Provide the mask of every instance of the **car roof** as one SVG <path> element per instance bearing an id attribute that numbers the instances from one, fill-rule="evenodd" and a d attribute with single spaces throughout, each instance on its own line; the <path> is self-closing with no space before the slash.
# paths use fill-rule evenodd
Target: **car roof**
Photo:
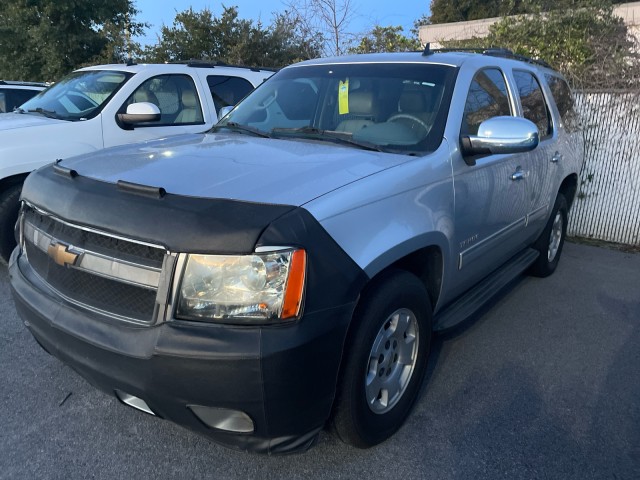
<path id="1" fill-rule="evenodd" d="M 241 66 L 229 65 L 218 63 L 194 62 L 179 63 L 143 64 L 109 64 L 84 67 L 75 71 L 85 71 L 98 70 L 103 71 L 107 70 L 131 73 L 138 73 L 144 71 L 155 70 L 161 73 L 185 72 L 185 68 L 202 68 L 220 70 L 220 73 L 229 73 L 238 69 L 244 69 L 256 72 L 273 72 L 274 70 L 262 68 L 257 68 Z"/>
<path id="2" fill-rule="evenodd" d="M 509 51 L 497 50 L 480 53 L 465 51 L 452 51 L 442 52 L 432 51 L 426 55 L 421 52 L 405 52 L 358 54 L 323 58 L 301 62 L 286 68 L 301 66 L 319 65 L 371 63 L 419 63 L 459 67 L 468 62 L 472 62 L 480 66 L 484 64 L 510 64 L 514 66 L 521 66 L 526 65 L 532 68 L 557 73 L 552 69 L 535 60 L 530 59 L 512 54 L 512 58 L 502 53 Z"/>

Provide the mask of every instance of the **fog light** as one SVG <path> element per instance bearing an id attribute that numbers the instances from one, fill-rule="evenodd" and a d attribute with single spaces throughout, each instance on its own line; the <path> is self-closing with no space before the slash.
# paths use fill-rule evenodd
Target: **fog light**
<path id="1" fill-rule="evenodd" d="M 187 406 L 196 416 L 200 420 L 206 425 L 213 428 L 240 433 L 250 433 L 254 431 L 254 424 L 250 417 L 245 412 L 222 408 L 209 407 L 194 405 Z"/>
<path id="2" fill-rule="evenodd" d="M 116 389 L 115 392 L 119 400 L 128 405 L 151 415 L 155 415 L 146 402 L 140 398 L 126 393 Z"/>

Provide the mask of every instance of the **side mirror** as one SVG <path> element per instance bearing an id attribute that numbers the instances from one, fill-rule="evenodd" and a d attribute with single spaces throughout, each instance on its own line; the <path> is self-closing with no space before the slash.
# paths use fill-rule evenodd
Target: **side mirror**
<path id="1" fill-rule="evenodd" d="M 534 123 L 521 117 L 501 116 L 488 119 L 481 123 L 477 135 L 460 136 L 463 155 L 468 156 L 483 154 L 506 154 L 530 151 L 537 147 L 539 142 L 538 129 Z M 464 159 L 470 165 L 475 165 L 475 159 Z"/>
<path id="2" fill-rule="evenodd" d="M 218 113 L 218 120 L 220 120 L 233 110 L 234 106 L 230 105 L 221 108 Z"/>
<path id="3" fill-rule="evenodd" d="M 159 121 L 161 117 L 160 109 L 155 104 L 148 102 L 140 102 L 131 104 L 127 108 L 126 113 L 121 113 L 117 115 L 119 121 L 125 125 L 134 125 L 138 123 Z"/>

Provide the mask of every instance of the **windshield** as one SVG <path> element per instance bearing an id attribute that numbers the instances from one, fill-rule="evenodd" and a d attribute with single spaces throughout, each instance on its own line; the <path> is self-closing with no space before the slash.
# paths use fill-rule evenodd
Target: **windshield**
<path id="1" fill-rule="evenodd" d="M 70 74 L 21 106 L 18 111 L 41 114 L 49 117 L 67 120 L 84 120 L 96 116 L 107 102 L 124 83 L 130 78 L 132 74 L 123 72 L 111 71 L 81 71 Z"/>
<path id="2" fill-rule="evenodd" d="M 254 131 L 276 137 L 295 137 L 343 143 L 347 141 L 356 146 L 385 151 L 411 153 L 433 151 L 441 143 L 457 68 L 442 65 L 389 63 L 357 64 L 319 65 L 295 67 L 282 70 L 254 91 L 217 125 L 217 129 L 224 128 L 240 132 Z"/>

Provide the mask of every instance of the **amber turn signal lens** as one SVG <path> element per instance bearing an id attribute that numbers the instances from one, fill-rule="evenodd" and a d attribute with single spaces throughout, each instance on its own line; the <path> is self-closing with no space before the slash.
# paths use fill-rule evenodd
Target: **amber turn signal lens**
<path id="1" fill-rule="evenodd" d="M 306 254 L 305 250 L 297 250 L 293 252 L 289 274 L 281 317 L 281 319 L 286 319 L 298 316 L 301 308 L 304 289 L 306 270 Z"/>

